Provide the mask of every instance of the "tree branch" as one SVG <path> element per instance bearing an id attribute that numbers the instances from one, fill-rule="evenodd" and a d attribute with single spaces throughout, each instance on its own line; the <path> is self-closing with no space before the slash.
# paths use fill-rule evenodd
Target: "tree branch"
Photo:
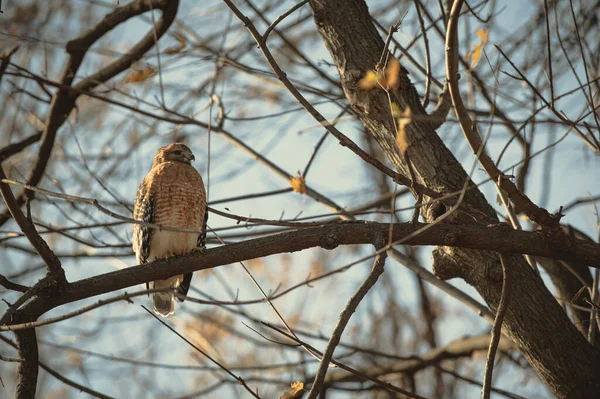
<path id="1" fill-rule="evenodd" d="M 99 39 L 118 25 L 136 16 L 153 9 L 161 9 L 163 13 L 161 18 L 137 44 L 118 59 L 102 69 L 72 86 L 80 91 L 90 91 L 128 68 L 145 54 L 166 31 L 174 21 L 180 0 L 138 0 L 118 8 L 108 14 L 97 24 L 80 37 L 67 43 L 66 49 L 69 54 L 69 58 L 62 76 L 60 83 L 70 87 L 85 56 L 90 47 Z M 38 158 L 27 182 L 29 185 L 36 186 L 42 178 L 51 155 L 58 130 L 67 119 L 75 106 L 78 95 L 66 90 L 59 90 L 53 97 L 42 135 Z M 32 191 L 27 190 L 17 197 L 17 203 L 20 207 L 27 198 L 33 196 Z M 4 224 L 11 216 L 6 210 L 0 216 L 0 225 Z"/>
<path id="2" fill-rule="evenodd" d="M 375 284 L 384 271 L 384 267 L 387 256 L 387 252 L 381 252 L 376 255 L 371 271 L 365 280 L 360 286 L 356 292 L 350 299 L 341 313 L 337 324 L 330 338 L 324 353 L 321 359 L 320 365 L 309 393 L 308 399 L 315 399 L 322 389 L 323 383 L 334 352 L 341 339 L 342 334 L 352 315 L 356 310 L 360 303 L 369 291 Z M 377 251 L 381 250 L 385 245 L 385 236 L 381 236 L 375 247 Z M 407 391 L 405 394 L 410 397 L 416 397 Z"/>
<path id="3" fill-rule="evenodd" d="M 373 376 L 379 376 L 387 374 L 411 373 L 415 373 L 433 365 L 439 365 L 445 360 L 472 356 L 476 352 L 481 351 L 485 351 L 489 345 L 490 339 L 490 335 L 483 335 L 472 337 L 463 337 L 451 342 L 444 346 L 433 349 L 420 356 L 411 357 L 404 359 L 399 359 L 386 366 L 374 366 L 361 369 L 365 374 Z M 345 372 L 336 370 L 328 373 L 325 384 L 329 386 L 336 383 L 359 381 L 354 375 L 349 375 Z M 516 350 L 515 345 L 506 338 L 502 336 L 498 348 L 503 351 Z"/>
<path id="4" fill-rule="evenodd" d="M 44 296 L 45 289 L 26 306 L 36 318 L 47 311 L 64 304 L 160 279 L 166 279 L 175 275 L 208 269 L 240 261 L 288 252 L 294 252 L 315 247 L 333 249 L 341 245 L 366 244 L 374 244 L 381 234 L 387 235 L 391 226 L 386 223 L 362 222 L 337 222 L 318 227 L 306 228 L 209 249 L 204 253 L 196 253 L 153 262 L 108 273 L 70 283 L 64 292 Z M 516 231 L 503 226 L 485 227 L 477 225 L 459 225 L 438 223 L 404 241 L 403 245 L 441 245 L 477 249 L 493 250 L 509 253 L 527 253 L 533 255 L 568 260 L 580 261 L 594 267 L 600 267 L 600 245 L 593 243 L 574 239 L 567 243 L 557 242 L 539 232 Z M 395 242 L 401 240 L 428 225 L 426 224 L 398 223 L 392 225 L 391 239 Z"/>
<path id="5" fill-rule="evenodd" d="M 491 338 L 487 356 L 482 392 L 482 399 L 489 399 L 491 392 L 493 371 L 495 356 L 500 341 L 502 325 L 504 318 L 510 299 L 512 286 L 511 276 L 511 270 L 509 270 L 509 263 L 503 254 L 499 254 L 503 273 L 502 289 L 501 296 L 496 313 L 493 326 L 491 333 Z"/>
<path id="6" fill-rule="evenodd" d="M 480 135 L 464 106 L 458 86 L 458 61 L 457 56 L 458 52 L 457 27 L 463 0 L 457 0 L 453 5 L 449 19 L 446 37 L 446 73 L 453 105 L 463 132 L 473 152 L 478 155 L 478 160 L 491 179 L 506 193 L 517 208 L 521 210 L 533 221 L 544 227 L 555 229 L 558 228 L 561 215 L 552 215 L 546 210 L 537 206 L 508 179 L 498 168 L 486 152 Z"/>
<path id="7" fill-rule="evenodd" d="M 1 181 L 7 177 L 0 163 L 0 191 L 8 210 L 15 221 L 36 251 L 40 256 L 47 266 L 49 273 L 59 285 L 63 285 L 67 282 L 60 261 L 38 233 L 33 224 L 22 212 L 8 184 Z"/>
<path id="8" fill-rule="evenodd" d="M 15 332 L 16 345 L 21 361 L 18 366 L 17 372 L 18 376 L 18 383 L 15 396 L 18 399 L 34 399 L 37 386 L 38 366 L 39 358 L 36 334 L 36 329 L 29 329 Z M 15 317 L 15 321 L 21 321 L 19 317 Z"/>

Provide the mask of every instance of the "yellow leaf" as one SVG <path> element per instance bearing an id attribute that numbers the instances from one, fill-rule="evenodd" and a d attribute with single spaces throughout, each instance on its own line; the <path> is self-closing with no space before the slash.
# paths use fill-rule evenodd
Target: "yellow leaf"
<path id="1" fill-rule="evenodd" d="M 296 399 L 301 397 L 302 395 L 302 391 L 304 391 L 304 387 L 302 382 L 298 381 L 295 382 L 291 384 L 291 389 L 288 390 L 284 392 L 280 395 L 278 399 Z"/>
<path id="2" fill-rule="evenodd" d="M 374 71 L 370 70 L 366 72 L 366 74 L 359 82 L 359 87 L 366 90 L 369 90 L 377 86 L 380 78 Z"/>
<path id="3" fill-rule="evenodd" d="M 300 381 L 296 381 L 290 385 L 294 393 L 296 393 L 304 389 L 303 387 L 303 383 Z"/>
<path id="4" fill-rule="evenodd" d="M 305 194 L 306 192 L 306 185 L 305 178 L 301 175 L 299 171 L 298 172 L 298 176 L 290 179 L 290 183 L 292 187 L 294 192 L 297 192 L 301 194 Z"/>
<path id="5" fill-rule="evenodd" d="M 398 119 L 398 134 L 396 140 L 399 148 L 404 156 L 408 148 L 408 144 L 406 131 L 405 127 L 412 122 L 412 112 L 408 106 Z"/>
<path id="6" fill-rule="evenodd" d="M 367 71 L 366 75 L 359 81 L 359 87 L 366 90 L 370 90 L 377 86 L 380 86 L 385 89 L 397 89 L 399 85 L 400 67 L 400 63 L 395 57 L 391 57 L 388 62 L 384 70 L 378 70 L 378 72 L 371 70 Z"/>
<path id="7" fill-rule="evenodd" d="M 483 29 L 477 29 L 476 33 L 482 43 L 474 45 L 473 50 L 467 54 L 466 58 L 471 58 L 471 63 L 470 70 L 473 70 L 478 63 L 480 59 L 485 45 L 488 41 L 488 30 Z"/>
<path id="8" fill-rule="evenodd" d="M 476 34 L 480 39 L 483 45 L 487 44 L 488 40 L 488 30 L 484 29 L 478 29 L 476 32 Z"/>
<path id="9" fill-rule="evenodd" d="M 395 118 L 397 118 L 402 116 L 402 112 L 399 106 L 395 103 L 391 103 L 391 107 L 390 105 L 392 116 Z"/>
<path id="10" fill-rule="evenodd" d="M 385 70 L 385 76 L 386 80 L 384 84 L 393 89 L 397 89 L 399 85 L 400 63 L 396 58 L 392 56 L 389 60 L 387 66 Z"/>
<path id="11" fill-rule="evenodd" d="M 473 49 L 466 57 L 471 59 L 471 63 L 470 70 L 473 70 L 478 63 L 481 57 L 481 54 L 483 49 L 483 45 L 475 45 Z"/>
<path id="12" fill-rule="evenodd" d="M 138 68 L 132 68 L 126 77 L 125 80 L 126 83 L 135 83 L 142 82 L 152 76 L 156 73 L 156 69 L 149 65 L 144 66 L 146 67 Z"/>

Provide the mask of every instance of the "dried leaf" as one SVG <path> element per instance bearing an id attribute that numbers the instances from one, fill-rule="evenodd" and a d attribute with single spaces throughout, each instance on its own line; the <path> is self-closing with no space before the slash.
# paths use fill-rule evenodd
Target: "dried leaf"
<path id="1" fill-rule="evenodd" d="M 470 53 L 468 53 L 466 57 L 467 59 L 471 58 L 471 63 L 470 70 L 473 70 L 478 63 L 481 57 L 482 49 L 483 51 L 483 46 L 481 45 L 475 45 L 473 49 Z"/>
<path id="2" fill-rule="evenodd" d="M 471 63 L 470 70 L 474 69 L 478 63 L 481 57 L 483 50 L 484 46 L 488 43 L 488 31 L 484 29 L 477 29 L 476 34 L 480 39 L 482 43 L 474 45 L 473 50 L 467 54 L 466 58 L 471 58 Z"/>
<path id="3" fill-rule="evenodd" d="M 299 391 L 304 389 L 303 387 L 303 383 L 300 381 L 295 381 L 295 382 L 291 384 L 291 387 L 294 392 L 299 392 Z"/>
<path id="4" fill-rule="evenodd" d="M 300 381 L 295 381 L 295 382 L 291 384 L 291 389 L 288 390 L 284 392 L 280 395 L 278 399 L 293 399 L 300 398 L 302 395 L 303 390 L 304 392 L 304 386 L 302 382 Z"/>
<path id="5" fill-rule="evenodd" d="M 370 90 L 377 86 L 380 86 L 385 89 L 397 89 L 399 85 L 400 67 L 400 63 L 395 57 L 391 57 L 388 62 L 385 70 L 376 72 L 372 70 L 367 71 L 366 75 L 359 81 L 359 87 L 366 90 Z"/>
<path id="6" fill-rule="evenodd" d="M 176 40 L 179 42 L 175 45 L 167 48 L 164 51 L 165 54 L 176 54 L 180 52 L 185 48 L 187 44 L 187 40 L 185 36 L 182 34 L 178 32 L 177 31 L 174 35 Z"/>
<path id="7" fill-rule="evenodd" d="M 374 71 L 370 70 L 369 69 L 366 74 L 359 82 L 359 87 L 366 90 L 369 90 L 377 86 L 380 78 Z"/>
<path id="8" fill-rule="evenodd" d="M 488 40 L 488 30 L 484 29 L 478 29 L 476 32 L 476 34 L 480 39 L 483 45 L 487 44 Z"/>
<path id="9" fill-rule="evenodd" d="M 408 144 L 406 131 L 405 127 L 412 122 L 412 112 L 408 106 L 401 115 L 401 117 L 397 119 L 398 125 L 398 134 L 396 140 L 399 147 L 403 155 L 405 154 L 408 148 Z"/>
<path id="10" fill-rule="evenodd" d="M 397 103 L 391 103 L 391 105 L 390 106 L 392 115 L 394 118 L 398 118 L 402 116 L 403 115 L 401 110 Z"/>
<path id="11" fill-rule="evenodd" d="M 294 192 L 297 192 L 301 194 L 305 194 L 306 192 L 306 184 L 305 179 L 301 174 L 298 170 L 297 175 L 299 176 L 291 178 L 290 183 L 292 187 Z"/>
<path id="12" fill-rule="evenodd" d="M 395 57 L 391 57 L 388 62 L 388 64 L 385 70 L 385 76 L 386 80 L 385 85 L 395 90 L 397 89 L 399 85 L 400 65 L 399 61 Z"/>
<path id="13" fill-rule="evenodd" d="M 187 39 L 185 35 L 184 35 L 180 32 L 175 32 L 174 35 L 176 40 L 180 42 L 181 43 L 187 43 Z"/>
<path id="14" fill-rule="evenodd" d="M 180 52 L 184 49 L 185 49 L 186 45 L 185 43 L 179 43 L 179 44 L 169 47 L 164 50 L 164 53 L 170 55 L 176 54 Z"/>
<path id="15" fill-rule="evenodd" d="M 125 79 L 125 83 L 137 83 L 142 82 L 152 76 L 156 74 L 156 69 L 150 65 L 147 65 L 141 68 L 137 68 L 133 67 L 128 74 Z"/>

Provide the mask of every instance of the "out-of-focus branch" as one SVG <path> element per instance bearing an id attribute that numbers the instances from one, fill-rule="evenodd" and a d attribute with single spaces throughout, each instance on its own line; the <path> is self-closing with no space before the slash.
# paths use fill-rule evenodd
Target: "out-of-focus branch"
<path id="1" fill-rule="evenodd" d="M 473 337 L 466 337 L 455 340 L 444 346 L 433 349 L 422 355 L 394 361 L 394 362 L 386 366 L 375 366 L 363 369 L 362 370 L 365 374 L 375 376 L 380 376 L 388 374 L 409 373 L 415 373 L 433 365 L 438 365 L 445 360 L 472 356 L 476 352 L 487 350 L 490 340 L 490 335 L 482 335 Z M 325 384 L 329 386 L 336 383 L 352 382 L 357 380 L 356 376 L 348 374 L 342 371 L 335 370 L 328 373 Z M 511 350 L 518 350 L 515 346 L 509 339 L 502 337 L 499 343 L 498 349 L 505 352 Z"/>
<path id="2" fill-rule="evenodd" d="M 228 374 L 241 385 L 253 396 L 260 399 L 260 396 L 249 387 L 246 383 L 243 378 L 235 374 L 221 363 L 214 359 L 207 353 L 187 339 L 168 324 L 157 316 L 152 312 L 146 308 L 147 307 L 142 306 L 144 310 L 145 310 L 158 321 L 167 328 L 175 334 L 185 342 L 199 352 L 210 361 L 216 365 L 222 370 Z"/>
<path id="3" fill-rule="evenodd" d="M 38 366 L 40 367 L 54 377 L 67 385 L 71 386 L 80 392 L 84 392 L 94 397 L 102 399 L 112 399 L 112 397 L 103 394 L 83 385 L 77 383 L 67 378 L 50 367 L 46 364 L 37 360 L 34 364 L 37 371 Z M 18 348 L 18 340 L 17 344 L 5 337 L 0 335 L 0 340 L 15 348 Z M 26 333 L 30 331 L 23 331 L 20 333 Z M 33 385 L 34 390 L 36 385 Z M 29 396 L 23 396 L 28 398 Z M 34 396 L 30 396 L 32 398 Z M 16 397 L 20 398 L 19 396 Z"/>
<path id="4" fill-rule="evenodd" d="M 22 212 L 10 188 L 9 184 L 2 182 L 6 177 L 3 169 L 0 163 L 0 190 L 8 211 L 20 228 L 36 251 L 47 265 L 50 275 L 60 284 L 66 283 L 64 272 L 62 268 L 61 263 L 54 253 L 43 239 L 37 232 L 33 224 Z"/>
<path id="5" fill-rule="evenodd" d="M 8 145 L 0 150 L 0 163 L 7 159 L 11 156 L 21 151 L 31 145 L 39 141 L 42 136 L 42 132 L 35 134 L 24 139 L 19 142 Z"/>
<path id="6" fill-rule="evenodd" d="M 66 49 L 69 54 L 69 58 L 62 76 L 60 83 L 70 87 L 89 48 L 99 39 L 118 25 L 136 16 L 153 9 L 161 9 L 163 13 L 160 19 L 144 37 L 140 42 L 115 61 L 72 86 L 81 91 L 89 91 L 125 70 L 138 60 L 155 44 L 155 40 L 161 37 L 174 21 L 180 0 L 138 0 L 127 5 L 117 8 L 112 12 L 108 14 L 97 24 L 80 37 L 67 43 Z M 67 119 L 74 107 L 78 96 L 69 91 L 59 90 L 53 97 L 48 115 L 45 122 L 45 129 L 41 137 L 41 143 L 37 160 L 28 179 L 28 185 L 36 186 L 42 178 L 51 155 L 58 130 Z M 27 190 L 17 197 L 17 203 L 20 207 L 27 199 L 33 197 L 33 192 Z M 10 217 L 9 212 L 5 211 L 0 216 L 0 225 L 4 224 Z"/>
<path id="7" fill-rule="evenodd" d="M 3 76 L 10 62 L 10 59 L 14 53 L 18 50 L 18 46 L 17 46 L 12 49 L 6 53 L 1 55 L 0 58 L 1 59 L 0 66 L 0 83 L 1 81 Z"/>
<path id="8" fill-rule="evenodd" d="M 29 288 L 29 287 L 16 283 L 13 282 L 7 279 L 4 275 L 0 275 L 0 285 L 1 285 L 7 289 L 10 290 L 21 292 L 26 292 Z"/>

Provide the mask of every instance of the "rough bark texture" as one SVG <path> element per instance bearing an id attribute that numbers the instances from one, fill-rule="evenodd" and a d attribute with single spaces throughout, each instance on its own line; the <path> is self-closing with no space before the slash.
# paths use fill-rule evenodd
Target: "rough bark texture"
<path id="1" fill-rule="evenodd" d="M 512 300 L 504 321 L 504 330 L 517 345 L 543 381 L 547 384 L 558 398 L 600 398 L 599 372 L 600 368 L 600 355 L 573 325 L 541 280 L 528 265 L 522 256 L 511 256 L 509 264 L 514 277 Z M 364 91 L 357 84 L 367 71 L 374 69 L 383 51 L 384 43 L 374 26 L 364 0 L 311 0 L 310 4 L 318 28 L 332 57 L 338 68 L 343 89 L 356 115 L 378 142 L 398 172 L 410 177 L 408 166 L 398 151 L 395 142 L 395 132 L 387 95 L 382 89 Z M 445 146 L 430 123 L 417 120 L 419 116 L 426 116 L 414 87 L 403 68 L 400 74 L 400 86 L 391 96 L 403 111 L 408 106 L 416 117 L 407 127 L 408 152 L 419 183 L 440 192 L 451 192 L 460 190 L 467 178 L 467 174 L 453 155 Z M 500 297 L 502 274 L 498 255 L 492 252 L 446 247 L 439 247 L 434 254 L 434 272 L 442 279 L 459 277 L 475 287 L 491 308 L 495 311 Z M 467 192 L 459 210 L 445 221 L 464 224 L 489 224 L 498 222 L 494 211 L 479 191 L 473 187 Z M 426 198 L 422 216 L 430 223 L 440 215 L 439 206 Z"/>
<path id="2" fill-rule="evenodd" d="M 569 308 L 575 325 L 587 338 L 590 326 L 590 314 L 573 305 L 578 305 L 582 307 L 588 307 L 591 300 L 590 292 L 587 289 L 581 290 L 584 286 L 591 287 L 593 284 L 593 279 L 587 262 L 578 262 L 544 258 L 535 258 L 538 262 L 546 271 L 550 277 L 556 289 L 556 296 L 569 305 Z M 579 240 L 594 242 L 591 238 L 572 226 L 567 225 L 562 228 L 569 236 Z M 593 343 L 596 348 L 600 348 L 600 332 L 596 323 L 591 326 L 596 330 L 595 337 Z"/>
<path id="3" fill-rule="evenodd" d="M 15 335 L 19 356 L 23 361 L 20 362 L 18 368 L 18 383 L 15 395 L 15 398 L 24 399 L 34 399 L 37 386 L 38 366 L 39 360 L 38 349 L 35 329 L 29 329 L 15 332 Z M 19 313 L 13 319 L 14 323 L 31 321 L 28 319 L 23 319 Z"/>

